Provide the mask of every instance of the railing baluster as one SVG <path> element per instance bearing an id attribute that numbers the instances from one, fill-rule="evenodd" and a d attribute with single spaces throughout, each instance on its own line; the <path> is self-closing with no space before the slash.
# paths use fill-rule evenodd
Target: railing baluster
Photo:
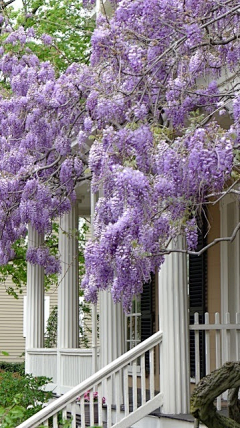
<path id="1" fill-rule="evenodd" d="M 195 379 L 196 385 L 200 380 L 200 364 L 199 345 L 199 332 L 197 329 L 195 332 Z M 199 315 L 200 314 L 196 313 L 194 315 L 194 325 L 198 325 L 199 323 Z"/>
<path id="2" fill-rule="evenodd" d="M 206 330 L 205 333 L 205 348 L 206 360 L 205 364 L 206 370 L 206 374 L 209 374 L 210 372 L 210 334 L 209 330 Z M 209 325 L 209 314 L 207 311 L 205 314 L 205 325 Z"/>
<path id="3" fill-rule="evenodd" d="M 65 407 L 62 411 L 62 417 L 63 421 L 67 420 L 67 408 Z"/>
<path id="4" fill-rule="evenodd" d="M 216 361 L 216 369 L 220 367 L 221 365 L 221 343 L 220 330 L 218 329 L 216 329 L 215 336 L 215 343 Z M 219 313 L 215 313 L 215 325 L 220 324 L 220 317 Z M 221 410 L 221 396 L 220 396 L 218 397 L 217 398 L 217 410 Z"/>
<path id="5" fill-rule="evenodd" d="M 116 400 L 116 420 L 117 422 L 120 421 L 121 417 L 120 410 L 120 394 L 121 390 L 120 385 L 120 372 L 118 371 L 115 375 L 115 382 Z"/>
<path id="6" fill-rule="evenodd" d="M 150 370 L 150 399 L 153 399 L 154 397 L 154 348 L 151 348 L 149 352 L 149 356 Z"/>
<path id="7" fill-rule="evenodd" d="M 137 362 L 138 361 L 134 360 L 132 366 L 132 384 L 133 406 L 133 410 L 134 412 L 137 408 Z"/>
<path id="8" fill-rule="evenodd" d="M 49 427 L 49 424 L 47 419 L 46 421 L 44 421 L 43 425 L 47 427 Z M 58 425 L 55 426 L 58 428 Z M 54 425 L 53 428 L 55 428 Z"/>
<path id="9" fill-rule="evenodd" d="M 141 403 L 142 405 L 146 403 L 146 381 L 145 364 L 145 354 L 143 354 L 140 359 L 141 363 Z"/>
<path id="10" fill-rule="evenodd" d="M 75 403 L 71 403 L 71 416 L 72 420 L 71 425 L 72 428 L 76 428 L 76 405 Z"/>
<path id="11" fill-rule="evenodd" d="M 58 414 L 55 414 L 53 417 L 53 428 L 58 428 Z"/>
<path id="12" fill-rule="evenodd" d="M 102 409 L 103 401 L 102 388 L 102 384 L 101 382 L 98 386 L 98 404 L 99 402 L 98 407 L 98 425 L 101 426 L 102 424 Z"/>
<path id="13" fill-rule="evenodd" d="M 81 420 L 81 428 L 85 428 L 85 409 L 84 396 L 81 396 L 80 400 L 80 404 Z"/>
<path id="14" fill-rule="evenodd" d="M 110 375 L 107 379 L 107 427 L 110 428 L 112 425 L 112 378 Z"/>
<path id="15" fill-rule="evenodd" d="M 124 374 L 123 375 L 123 381 L 124 399 L 124 405 L 125 415 L 126 417 L 129 413 L 129 394 L 128 377 L 128 366 L 125 366 L 123 370 Z"/>
<path id="16" fill-rule="evenodd" d="M 89 404 L 90 420 L 90 426 L 93 426 L 94 424 L 94 404 L 93 393 L 93 389 L 91 389 L 90 392 L 90 400 Z"/>

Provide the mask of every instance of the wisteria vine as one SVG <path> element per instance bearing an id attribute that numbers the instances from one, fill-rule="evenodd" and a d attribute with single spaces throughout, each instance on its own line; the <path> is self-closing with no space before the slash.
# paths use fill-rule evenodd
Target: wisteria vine
<path id="1" fill-rule="evenodd" d="M 237 0 L 225 0 L 221 2 L 214 0 L 124 0 L 112 1 L 113 17 L 104 16 L 104 6 L 92 38 L 91 66 L 72 65 L 58 79 L 49 63 L 40 63 L 37 57 L 24 48 L 31 31 L 20 29 L 6 39 L 6 45 L 18 43 L 24 51 L 20 56 L 7 51 L 3 45 L 1 49 L 0 70 L 7 88 L 2 91 L 0 102 L 1 157 L 0 164 L 0 263 L 6 263 L 12 256 L 12 243 L 25 233 L 28 222 L 41 233 L 50 233 L 52 219 L 69 210 L 75 198 L 75 188 L 81 180 L 85 180 L 89 167 L 92 175 L 92 190 L 100 194 L 95 213 L 95 237 L 87 245 L 85 253 L 86 273 L 82 283 L 87 299 L 96 302 L 99 289 L 111 289 L 113 301 L 122 301 L 126 311 L 130 308 L 133 295 L 141 293 L 143 285 L 163 262 L 166 248 L 171 239 L 182 233 L 186 234 L 188 249 L 195 250 L 197 242 L 196 214 L 209 199 L 207 195 L 220 193 L 239 180 L 240 76 L 239 5 Z M 87 163 L 85 155 L 86 142 L 94 137 Z M 39 263 L 37 249 L 27 256 L 30 262 Z M 48 256 L 42 258 L 47 273 Z M 77 142 L 77 150 L 72 150 L 73 141 Z M 51 260 L 51 272 L 55 269 Z M 85 0 L 85 5 L 94 3 Z"/>

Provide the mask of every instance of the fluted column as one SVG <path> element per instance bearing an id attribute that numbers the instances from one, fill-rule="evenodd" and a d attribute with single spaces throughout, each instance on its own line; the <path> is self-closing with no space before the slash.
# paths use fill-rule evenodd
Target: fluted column
<path id="1" fill-rule="evenodd" d="M 163 332 L 163 339 L 161 357 L 160 375 L 161 389 L 164 395 L 164 401 L 163 412 L 166 414 L 171 414 L 188 413 L 190 396 L 189 389 L 190 378 L 189 369 L 189 338 L 188 319 L 187 274 L 186 255 L 181 253 L 172 253 L 167 256 L 163 265 L 159 273 L 159 306 L 160 328 Z M 171 248 L 184 248 L 184 240 L 180 236 L 177 241 L 171 244 Z"/>
<path id="2" fill-rule="evenodd" d="M 58 349 L 77 348 L 79 343 L 79 295 L 78 272 L 78 243 L 76 237 L 76 232 L 78 228 L 78 219 L 76 206 L 74 206 L 69 213 L 65 214 L 60 218 L 59 233 L 59 250 L 62 270 L 59 278 L 58 295 Z"/>
<path id="3" fill-rule="evenodd" d="M 100 308 L 99 333 L 100 339 L 100 366 L 101 368 L 105 366 L 111 362 L 124 353 L 124 317 L 121 303 L 115 305 L 112 299 L 111 293 L 103 290 L 100 294 L 100 302 L 99 300 Z"/>
<path id="4" fill-rule="evenodd" d="M 44 345 L 44 272 L 43 268 L 38 265 L 34 265 L 27 262 L 27 315 L 26 338 L 26 349 L 37 348 L 42 348 Z M 28 227 L 28 248 L 40 246 L 43 242 L 43 238 L 30 224 Z"/>

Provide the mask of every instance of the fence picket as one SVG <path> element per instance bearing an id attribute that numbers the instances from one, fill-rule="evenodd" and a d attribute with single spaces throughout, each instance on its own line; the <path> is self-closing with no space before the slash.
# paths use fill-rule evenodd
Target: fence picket
<path id="1" fill-rule="evenodd" d="M 224 346 L 226 354 L 226 362 L 230 361 L 230 339 L 231 341 L 230 333 L 230 329 L 226 329 L 226 341 Z M 225 318 L 225 324 L 228 325 L 230 324 L 230 314 L 231 313 L 227 312 Z"/>
<path id="2" fill-rule="evenodd" d="M 200 353 L 199 336 L 199 332 L 197 329 L 195 332 L 195 379 L 197 384 L 200 380 Z M 199 315 L 200 314 L 196 313 L 194 315 L 194 325 L 199 325 Z"/>
<path id="3" fill-rule="evenodd" d="M 215 343 L 216 361 L 216 369 L 220 367 L 221 365 L 221 343 L 220 330 L 218 329 L 216 329 L 215 336 Z M 221 410 L 221 396 L 220 396 L 218 397 L 217 398 L 217 410 Z M 220 324 L 220 317 L 219 313 L 215 313 L 215 324 Z"/>
<path id="4" fill-rule="evenodd" d="M 200 379 L 200 336 L 199 338 L 200 331 L 205 332 L 205 352 L 206 362 L 205 366 L 207 375 L 212 370 L 220 368 L 222 364 L 233 359 L 237 362 L 240 358 L 240 313 L 236 313 L 235 324 L 231 324 L 230 319 L 230 314 L 228 311 L 222 318 L 222 324 L 220 321 L 220 317 L 219 313 L 215 313 L 215 324 L 210 324 L 208 312 L 205 315 L 205 320 L 204 324 L 199 324 L 199 313 L 194 313 L 194 324 L 189 326 L 190 331 L 194 331 L 195 343 L 195 382 L 197 383 Z M 213 340 L 215 334 L 215 359 L 211 352 L 210 331 L 213 331 Z M 221 411 L 221 397 L 217 397 L 217 409 Z M 227 393 L 225 392 L 222 397 L 227 400 Z"/>
<path id="5" fill-rule="evenodd" d="M 205 362 L 206 374 L 209 374 L 210 372 L 210 335 L 209 330 L 206 330 L 205 333 Z M 209 314 L 207 311 L 205 314 L 205 325 L 209 325 L 210 324 L 209 319 Z"/>

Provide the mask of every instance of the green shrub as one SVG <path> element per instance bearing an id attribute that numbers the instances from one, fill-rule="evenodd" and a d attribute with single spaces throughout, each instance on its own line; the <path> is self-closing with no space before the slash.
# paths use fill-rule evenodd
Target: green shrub
<path id="1" fill-rule="evenodd" d="M 10 372 L 14 373 L 18 373 L 22 375 L 24 375 L 25 371 L 25 364 L 24 362 L 18 363 L 12 363 L 4 361 L 0 361 L 0 371 Z"/>
<path id="2" fill-rule="evenodd" d="M 44 377 L 33 377 L 32 375 L 9 372 L 5 371 L 6 372 L 0 372 L 0 423 L 1 428 L 13 428 L 37 412 L 42 409 L 44 403 L 46 403 L 51 397 L 53 393 L 44 391 L 43 387 L 51 381 L 51 379 Z"/>

